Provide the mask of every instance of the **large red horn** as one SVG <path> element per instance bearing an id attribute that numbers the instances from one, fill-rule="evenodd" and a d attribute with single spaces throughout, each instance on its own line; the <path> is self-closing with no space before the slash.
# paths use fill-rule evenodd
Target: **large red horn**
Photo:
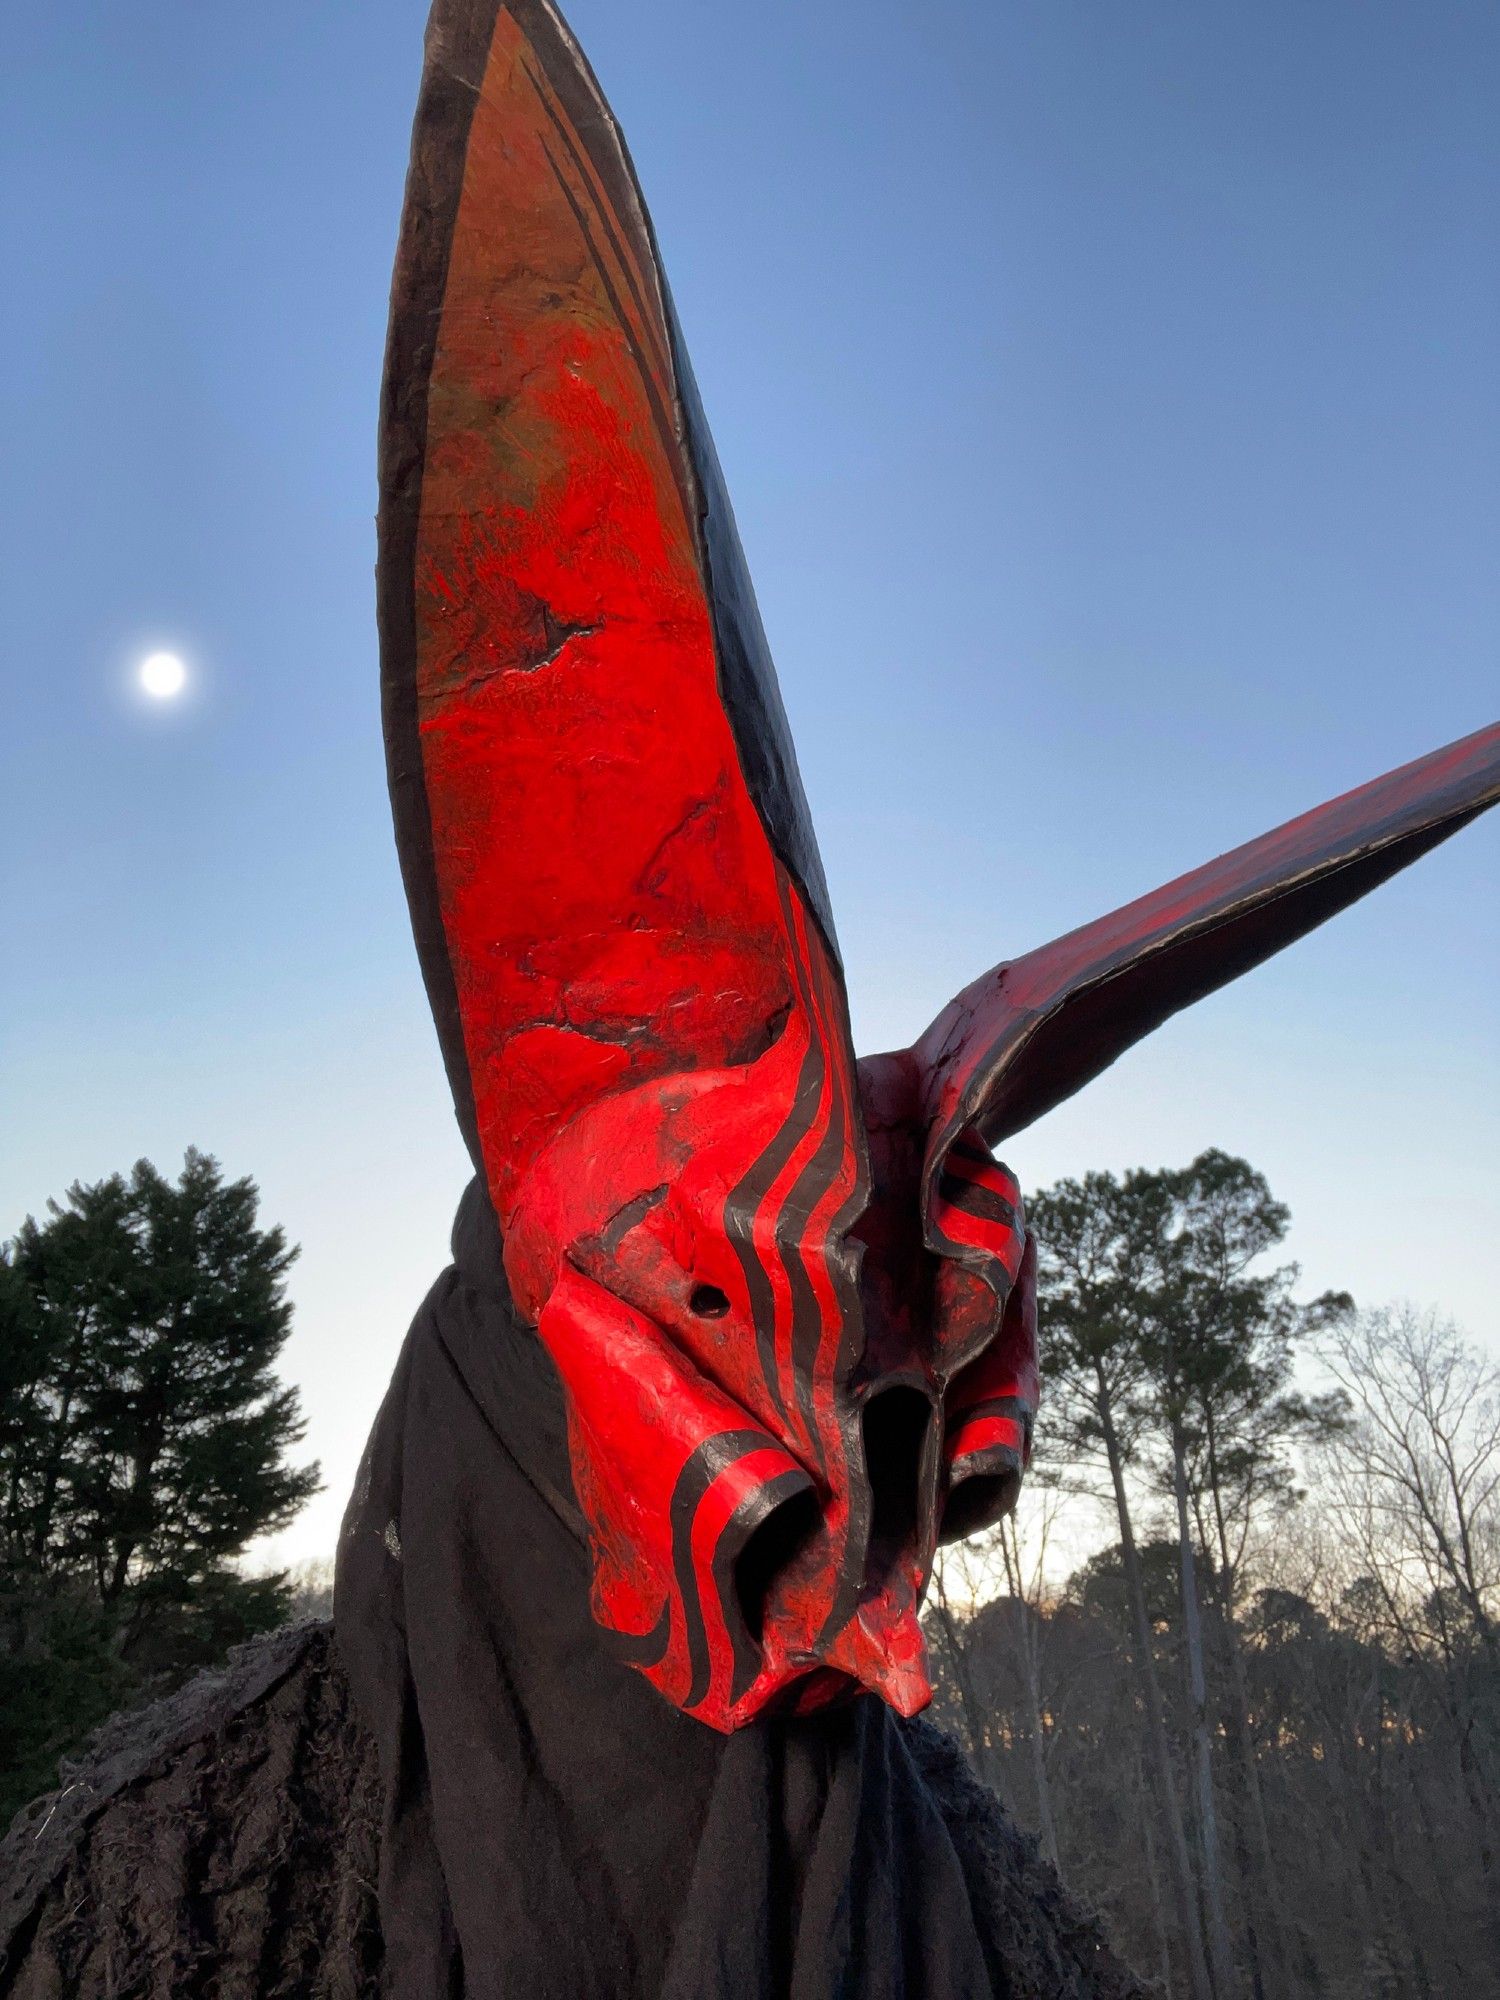
<path id="1" fill-rule="evenodd" d="M 622 138 L 577 45 L 547 0 L 440 0 L 434 10 L 394 282 L 380 450 L 379 585 L 382 668 L 391 792 L 414 926 L 462 1125 L 501 1209 L 539 1143 L 599 1095 L 657 1076 L 745 1059 L 801 1004 L 784 905 L 803 907 L 838 980 L 826 891 L 769 656 L 643 204 Z"/>
<path id="2" fill-rule="evenodd" d="M 968 1130 L 996 1145 L 1071 1095 L 1174 1013 L 1249 970 L 1374 889 L 1500 799 L 1500 724 L 1412 762 L 1281 826 L 1089 925 L 982 975 L 946 1007 L 911 1050 L 927 1115 L 927 1186 L 932 1188 L 955 1141 Z"/>
<path id="3" fill-rule="evenodd" d="M 380 459 L 379 598 L 386 737 L 397 834 L 419 950 L 460 1119 L 501 1225 L 514 1299 L 554 1354 L 568 1397 L 574 1483 L 593 1538 L 596 1611 L 665 1694 L 717 1727 L 735 1726 L 820 1671 L 832 1686 L 859 1677 L 910 1704 L 924 1691 L 911 1588 L 872 1608 L 859 1592 L 871 1517 L 854 1380 L 863 1350 L 853 1223 L 867 1202 L 866 1155 L 842 979 L 821 871 L 765 639 L 642 200 L 621 136 L 582 53 L 546 0 L 436 0 L 393 289 Z M 766 1547 L 801 1558 L 795 1587 L 762 1560 Z"/>

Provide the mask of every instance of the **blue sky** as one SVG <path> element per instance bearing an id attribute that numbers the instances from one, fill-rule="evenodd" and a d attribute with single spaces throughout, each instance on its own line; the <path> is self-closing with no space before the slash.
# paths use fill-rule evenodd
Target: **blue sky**
<path id="1" fill-rule="evenodd" d="M 1500 678 L 1500 12 L 1461 0 L 1131 0 L 761 1 L 577 0 L 570 14 L 626 129 L 656 221 L 777 656 L 836 905 L 861 1048 L 903 1043 L 971 976 L 1305 807 L 1490 719 Z M 384 802 L 372 605 L 374 435 L 386 294 L 420 60 L 422 0 L 82 0 L 0 18 L 0 222 L 8 304 L 0 382 L 0 641 L 8 720 L 0 750 L 0 886 L 6 917 L 0 1231 L 69 1183 L 200 1144 L 261 1181 L 267 1209 L 304 1247 L 287 1373 L 300 1382 L 330 1487 L 286 1544 L 292 1555 L 325 1550 L 407 1319 L 435 1274 L 464 1170 L 411 950 Z M 1184 1017 L 1007 1150 L 1026 1185 L 1089 1167 L 1180 1161 L 1208 1143 L 1246 1152 L 1290 1203 L 1308 1283 L 1439 1304 L 1499 1348 L 1496 826 L 1482 825 L 1253 977 Z M 188 699 L 148 713 L 130 682 L 152 645 L 180 649 L 194 674 Z"/>

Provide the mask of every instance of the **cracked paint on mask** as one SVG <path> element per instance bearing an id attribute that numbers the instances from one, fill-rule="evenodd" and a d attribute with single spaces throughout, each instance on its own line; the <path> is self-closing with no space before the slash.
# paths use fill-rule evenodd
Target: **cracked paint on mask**
<path id="1" fill-rule="evenodd" d="M 621 1651 L 679 1705 L 720 1729 L 870 1687 L 908 1713 L 930 1697 L 918 1611 L 939 1529 L 944 1385 L 994 1337 L 1010 1281 L 977 1285 L 945 1339 L 931 1252 L 921 1249 L 898 1307 L 865 1222 L 873 1176 L 839 966 L 797 843 L 772 837 L 802 806 L 788 747 L 767 757 L 765 720 L 776 699 L 733 535 L 706 489 L 717 478 L 644 218 L 614 129 L 550 12 L 526 7 L 498 11 L 467 129 L 428 370 L 411 566 L 414 718 L 436 894 L 480 1153 L 516 1300 L 553 1355 L 566 1392 L 574 1485 L 591 1533 L 594 1611 Z M 880 1502 L 865 1445 L 899 1432 L 898 1500 Z M 1019 1203 L 1011 1183 L 1009 1269 L 1020 1263 Z M 754 712 L 736 714 L 736 673 Z"/>
<path id="2" fill-rule="evenodd" d="M 499 1219 L 512 1293 L 554 1359 L 566 1397 L 572 1478 L 591 1544 L 594 1613 L 622 1655 L 686 1712 L 720 1729 L 872 1690 L 908 1714 L 930 1696 L 918 1612 L 938 1540 L 987 1526 L 1014 1505 L 1038 1399 L 1035 1262 L 1015 1178 L 990 1152 L 1182 1007 L 1249 969 L 1427 851 L 1500 795 L 1500 731 L 1487 730 L 1353 792 L 972 983 L 908 1049 L 855 1062 L 826 888 L 743 555 L 624 144 L 581 54 L 547 0 L 466 0 L 434 13 L 393 295 L 381 454 L 381 634 L 389 776 L 414 927 L 461 1121 Z"/>

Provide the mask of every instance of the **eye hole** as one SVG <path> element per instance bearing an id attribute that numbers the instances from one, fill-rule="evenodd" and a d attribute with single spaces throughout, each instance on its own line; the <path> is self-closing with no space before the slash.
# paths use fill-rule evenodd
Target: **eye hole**
<path id="1" fill-rule="evenodd" d="M 721 1289 L 711 1284 L 703 1283 L 695 1286 L 689 1301 L 690 1309 L 696 1316 L 707 1319 L 723 1318 L 730 1310 L 730 1299 Z"/>

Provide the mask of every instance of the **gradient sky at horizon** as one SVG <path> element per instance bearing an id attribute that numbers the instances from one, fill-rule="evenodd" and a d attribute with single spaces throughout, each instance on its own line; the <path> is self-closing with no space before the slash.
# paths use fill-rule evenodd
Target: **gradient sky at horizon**
<path id="1" fill-rule="evenodd" d="M 1500 11 L 1461 0 L 1268 0 L 1237 10 L 1188 0 L 767 1 L 754 9 L 576 0 L 569 13 L 626 130 L 655 218 L 777 657 L 839 921 L 860 1048 L 906 1042 L 967 979 L 1306 807 L 1492 719 L 1500 648 Z M 82 0 L 0 19 L 0 234 L 9 305 L 0 378 L 0 635 L 8 724 L 0 754 L 0 877 L 8 947 L 0 983 L 0 1234 L 70 1183 L 199 1144 L 260 1181 L 265 1211 L 303 1245 L 285 1373 L 299 1383 L 329 1487 L 280 1546 L 292 1558 L 329 1551 L 360 1447 L 411 1313 L 436 1273 L 465 1171 L 410 944 L 384 800 L 373 619 L 374 438 L 386 295 L 421 55 L 424 0 Z M 1026 1186 L 1090 1167 L 1179 1162 L 1209 1143 L 1247 1153 L 1289 1203 L 1307 1284 L 1439 1305 L 1499 1352 L 1496 824 L 1472 828 L 1335 924 L 1173 1024 L 1006 1150 Z M 139 657 L 161 645 L 185 655 L 193 684 L 180 704 L 148 710 L 130 691 Z"/>

